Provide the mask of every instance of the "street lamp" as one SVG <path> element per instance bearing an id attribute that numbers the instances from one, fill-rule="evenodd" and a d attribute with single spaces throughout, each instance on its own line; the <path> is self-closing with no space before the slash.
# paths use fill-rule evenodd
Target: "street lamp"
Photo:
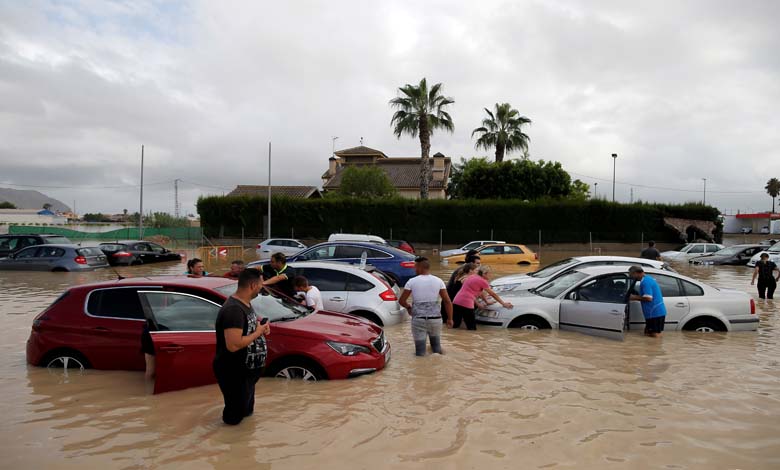
<path id="1" fill-rule="evenodd" d="M 706 205 L 706 186 L 707 178 L 702 178 L 703 182 L 703 205 Z"/>
<path id="2" fill-rule="evenodd" d="M 615 202 L 615 185 L 616 165 L 616 160 L 618 155 L 614 153 L 611 155 L 613 159 L 613 174 L 612 195 L 612 202 Z"/>
<path id="3" fill-rule="evenodd" d="M 597 199 L 598 197 L 598 182 L 595 182 L 594 185 L 594 199 Z"/>

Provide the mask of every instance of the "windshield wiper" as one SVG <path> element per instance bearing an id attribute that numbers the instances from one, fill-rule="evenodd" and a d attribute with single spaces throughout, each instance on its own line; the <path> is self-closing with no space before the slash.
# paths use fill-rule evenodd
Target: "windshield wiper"
<path id="1" fill-rule="evenodd" d="M 296 316 L 285 316 L 273 320 L 273 322 L 286 321 L 290 321 L 295 320 L 300 318 L 302 317 Z"/>

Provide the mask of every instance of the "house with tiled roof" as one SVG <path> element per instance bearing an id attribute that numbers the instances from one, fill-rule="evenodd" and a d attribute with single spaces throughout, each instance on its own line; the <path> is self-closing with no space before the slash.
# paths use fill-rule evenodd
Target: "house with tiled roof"
<path id="1" fill-rule="evenodd" d="M 271 193 L 272 197 L 282 196 L 285 197 L 305 199 L 318 199 L 322 197 L 322 194 L 318 188 L 314 186 L 275 186 L 271 185 Z M 268 185 L 237 185 L 235 189 L 228 194 L 230 196 L 267 196 L 268 192 Z"/>
<path id="2" fill-rule="evenodd" d="M 361 146 L 336 151 L 329 161 L 328 170 L 322 175 L 323 185 L 323 191 L 338 191 L 344 171 L 348 166 L 362 166 L 369 165 L 376 166 L 386 173 L 390 182 L 398 191 L 401 196 L 414 199 L 419 198 L 420 188 L 420 177 L 421 157 L 389 157 L 381 151 L 367 147 Z M 431 159 L 431 181 L 429 185 L 429 199 L 445 199 L 447 186 L 452 166 L 451 159 L 437 152 Z"/>

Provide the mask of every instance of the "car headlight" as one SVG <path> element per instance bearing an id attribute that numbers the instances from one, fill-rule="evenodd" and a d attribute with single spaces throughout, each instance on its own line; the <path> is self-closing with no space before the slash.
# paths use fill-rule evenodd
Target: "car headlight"
<path id="1" fill-rule="evenodd" d="M 345 356 L 354 356 L 360 353 L 370 353 L 369 348 L 364 346 L 348 343 L 334 342 L 332 341 L 328 341 L 325 343 L 335 351 Z"/>
<path id="2" fill-rule="evenodd" d="M 483 309 L 479 309 L 477 312 L 477 316 L 488 318 L 496 318 L 499 316 L 499 312 L 491 310 Z"/>

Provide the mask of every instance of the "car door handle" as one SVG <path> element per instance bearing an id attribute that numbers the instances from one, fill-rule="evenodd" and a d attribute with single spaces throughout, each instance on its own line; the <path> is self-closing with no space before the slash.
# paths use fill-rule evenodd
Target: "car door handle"
<path id="1" fill-rule="evenodd" d="M 618 310 L 611 310 L 610 313 L 612 315 L 622 315 L 625 313 Z"/>
<path id="2" fill-rule="evenodd" d="M 171 353 L 175 353 L 183 351 L 184 348 L 181 346 L 175 345 L 172 345 L 168 346 L 163 346 L 159 349 L 162 351 Z"/>
<path id="3" fill-rule="evenodd" d="M 98 327 L 94 327 L 93 330 L 101 332 L 108 332 L 111 330 L 105 327 L 100 327 L 100 326 Z"/>
<path id="4" fill-rule="evenodd" d="M 687 305 L 685 303 L 681 302 L 675 304 L 676 307 L 686 307 Z"/>
<path id="5" fill-rule="evenodd" d="M 328 300 L 338 302 L 342 302 L 346 299 L 339 297 L 333 297 Z"/>

